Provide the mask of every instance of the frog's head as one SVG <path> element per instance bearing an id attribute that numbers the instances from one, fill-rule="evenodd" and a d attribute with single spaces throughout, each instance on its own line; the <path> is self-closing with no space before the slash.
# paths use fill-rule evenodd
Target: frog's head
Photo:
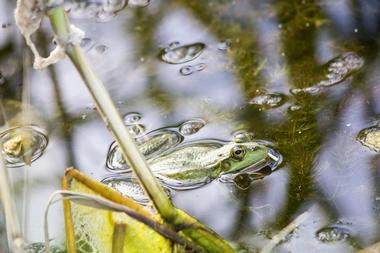
<path id="1" fill-rule="evenodd" d="M 256 142 L 247 142 L 243 143 L 234 143 L 231 147 L 228 158 L 222 162 L 222 174 L 234 174 L 239 172 L 248 170 L 253 172 L 259 170 L 274 161 L 278 158 L 273 155 L 270 148 Z"/>

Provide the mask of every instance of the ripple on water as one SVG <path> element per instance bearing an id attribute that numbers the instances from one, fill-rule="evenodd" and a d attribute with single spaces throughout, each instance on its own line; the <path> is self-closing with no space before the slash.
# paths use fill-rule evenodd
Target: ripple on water
<path id="1" fill-rule="evenodd" d="M 359 132 L 357 136 L 357 140 L 362 144 L 377 152 L 380 152 L 380 128 L 377 124 L 376 126 L 372 126 L 364 129 Z"/>
<path id="2" fill-rule="evenodd" d="M 1 151 L 4 159 L 7 163 L 7 167 L 19 167 L 25 165 L 30 165 L 34 161 L 40 157 L 43 153 L 48 143 L 48 138 L 39 127 L 32 125 L 23 126 L 12 128 L 5 131 L 0 134 L 1 147 Z"/>
<path id="3" fill-rule="evenodd" d="M 206 123 L 203 119 L 191 119 L 193 120 L 189 120 L 183 123 L 179 126 L 179 131 L 182 135 L 186 136 L 191 135 L 197 133 L 200 129 L 204 127 Z"/>
<path id="4" fill-rule="evenodd" d="M 338 226 L 330 226 L 322 228 L 316 232 L 316 237 L 319 241 L 324 242 L 335 242 L 345 240 L 349 238 L 350 236 L 350 232 L 348 229 Z"/>
<path id="5" fill-rule="evenodd" d="M 140 185 L 136 177 L 134 177 L 130 172 L 129 174 L 121 176 L 111 176 L 103 179 L 101 182 L 114 189 L 121 193 L 122 195 L 133 199 L 137 202 L 141 204 L 145 204 L 145 205 L 149 203 L 149 199 Z M 170 193 L 167 189 L 166 193 L 170 196 Z"/>
<path id="6" fill-rule="evenodd" d="M 245 130 L 239 130 L 232 133 L 233 140 L 236 142 L 245 142 L 252 141 L 254 138 L 255 134 L 253 132 L 249 132 Z"/>
<path id="7" fill-rule="evenodd" d="M 204 50 L 206 46 L 204 43 L 200 43 L 200 42 L 181 46 L 178 42 L 172 42 L 169 46 L 161 50 L 159 55 L 159 59 L 160 59 L 164 62 L 171 64 L 179 64 L 191 61 L 198 57 L 203 51 Z"/>
<path id="8" fill-rule="evenodd" d="M 252 105 L 256 106 L 262 109 L 269 109 L 278 107 L 282 105 L 286 102 L 286 95 L 285 95 L 281 93 L 265 93 L 267 94 L 262 94 L 255 97 L 251 99 L 248 103 Z"/>

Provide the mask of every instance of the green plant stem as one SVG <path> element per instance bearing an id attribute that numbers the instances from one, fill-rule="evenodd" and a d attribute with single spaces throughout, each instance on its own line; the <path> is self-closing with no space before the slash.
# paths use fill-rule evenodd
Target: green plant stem
<path id="1" fill-rule="evenodd" d="M 161 186 L 148 167 L 145 159 L 138 149 L 137 146 L 124 125 L 122 120 L 113 102 L 104 86 L 86 59 L 80 47 L 70 43 L 70 23 L 62 6 L 56 6 L 48 11 L 49 18 L 60 43 L 64 45 L 66 52 L 82 77 L 96 104 L 97 109 L 113 135 L 124 156 L 133 170 L 155 207 L 166 223 L 179 228 L 183 227 L 183 234 L 190 238 L 209 252 L 218 253 L 231 253 L 235 252 L 227 242 L 221 237 L 187 214 L 174 207 Z"/>
<path id="2" fill-rule="evenodd" d="M 70 35 L 70 25 L 67 17 L 62 7 L 56 7 L 48 12 L 52 25 L 60 42 L 66 45 L 66 52 L 79 72 L 92 96 L 96 104 L 97 108 L 103 119 L 113 135 L 124 156 L 133 170 L 149 197 L 152 201 L 158 212 L 162 215 L 165 220 L 170 220 L 174 219 L 176 210 L 167 196 L 163 189 L 149 169 L 144 158 L 138 149 L 137 146 L 127 130 L 113 102 L 104 86 L 93 70 L 83 53 L 80 47 L 67 42 Z"/>
<path id="3" fill-rule="evenodd" d="M 12 195 L 11 186 L 9 182 L 9 176 L 2 156 L 0 153 L 0 199 L 4 209 L 6 221 L 7 226 L 10 231 L 10 238 L 8 238 L 10 250 L 16 253 L 23 253 L 24 241 L 21 232 L 16 210 L 14 199 Z"/>

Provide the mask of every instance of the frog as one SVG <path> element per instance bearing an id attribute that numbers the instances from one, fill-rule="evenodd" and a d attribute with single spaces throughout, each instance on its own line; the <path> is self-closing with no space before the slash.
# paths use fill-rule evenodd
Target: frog
<path id="1" fill-rule="evenodd" d="M 172 190 L 186 190 L 195 189 L 207 184 L 216 179 L 224 183 L 236 184 L 235 181 L 241 174 L 254 176 L 268 174 L 277 169 L 282 160 L 282 156 L 268 145 L 260 140 L 254 141 L 223 141 L 211 140 L 201 140 L 179 145 L 153 156 L 148 155 L 147 163 L 153 173 L 161 183 L 170 198 Z M 149 201 L 130 168 L 126 172 L 110 176 L 103 179 L 102 182 L 115 189 L 124 195 L 132 198 L 141 204 L 146 205 Z M 144 142 L 143 151 L 152 150 L 148 146 L 156 147 L 157 143 L 162 143 L 162 140 L 167 138 L 167 132 L 162 136 Z M 260 172 L 265 169 L 265 173 Z"/>
<path id="2" fill-rule="evenodd" d="M 233 182 L 234 177 L 240 173 L 255 173 L 268 166 L 273 170 L 276 168 L 281 161 L 281 156 L 271 148 L 256 141 L 242 142 L 225 142 L 214 140 L 203 140 L 195 142 L 188 143 L 166 152 L 157 157 L 149 158 L 147 162 L 152 172 L 163 184 L 172 189 L 179 190 L 197 188 L 214 180 L 220 178 L 222 182 Z"/>

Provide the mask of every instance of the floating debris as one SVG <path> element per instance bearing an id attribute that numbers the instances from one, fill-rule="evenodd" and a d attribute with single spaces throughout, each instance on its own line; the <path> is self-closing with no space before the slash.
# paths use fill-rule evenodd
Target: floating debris
<path id="1" fill-rule="evenodd" d="M 236 142 L 245 142 L 252 141 L 254 138 L 255 134 L 253 132 L 249 132 L 245 130 L 239 130 L 232 133 L 233 140 Z"/>
<path id="2" fill-rule="evenodd" d="M 177 42 L 172 42 L 168 47 L 161 50 L 159 56 L 160 59 L 165 62 L 171 64 L 179 64 L 183 63 L 188 62 L 195 59 L 196 58 L 202 53 L 206 46 L 204 43 L 197 43 L 180 46 L 181 45 Z"/>
<path id="3" fill-rule="evenodd" d="M 326 64 L 327 72 L 325 79 L 312 86 L 304 88 L 295 88 L 290 90 L 291 94 L 308 93 L 314 95 L 320 93 L 324 88 L 332 86 L 338 84 L 346 79 L 354 73 L 362 68 L 364 64 L 364 59 L 355 53 L 353 52 L 348 52 L 332 60 Z"/>
<path id="4" fill-rule="evenodd" d="M 147 159 L 155 155 L 162 153 L 167 150 L 178 145 L 178 144 L 182 142 L 183 138 L 178 132 L 170 130 L 158 130 L 147 134 L 147 139 L 140 138 L 136 139 L 137 143 L 140 143 L 139 148 L 142 153 Z M 108 169 L 112 171 L 123 172 L 131 170 L 126 162 L 120 149 L 114 141 L 110 147 L 108 152 L 106 165 Z"/>
<path id="5" fill-rule="evenodd" d="M 346 228 L 335 225 L 333 226 L 331 226 L 323 228 L 317 231 L 316 234 L 317 239 L 322 242 L 335 242 L 345 240 L 349 238 L 350 236 L 350 231 L 347 229 Z"/>
<path id="6" fill-rule="evenodd" d="M 285 103 L 287 98 L 286 95 L 285 95 L 281 93 L 269 93 L 265 94 L 259 95 L 255 97 L 248 102 L 249 104 L 257 106 L 263 109 L 269 109 L 278 107 L 284 104 Z"/>
<path id="7" fill-rule="evenodd" d="M 357 136 L 357 140 L 362 144 L 377 152 L 380 152 L 380 128 L 377 124 L 376 126 L 374 126 L 361 130 Z"/>
<path id="8" fill-rule="evenodd" d="M 30 165 L 34 161 L 40 157 L 43 153 L 48 143 L 48 139 L 43 133 L 42 129 L 36 126 L 31 125 L 25 126 L 12 128 L 5 131 L 0 134 L 1 147 L 1 151 L 4 158 L 7 163 L 7 167 L 19 167 L 25 165 Z"/>
<path id="9" fill-rule="evenodd" d="M 182 135 L 186 136 L 191 135 L 196 133 L 207 124 L 206 123 L 203 119 L 191 119 L 193 120 L 189 120 L 183 123 L 179 126 L 179 131 Z"/>
<path id="10" fill-rule="evenodd" d="M 127 125 L 131 125 L 135 124 L 139 121 L 140 121 L 142 117 L 141 114 L 134 112 L 133 112 L 126 114 L 123 118 L 124 124 Z"/>

